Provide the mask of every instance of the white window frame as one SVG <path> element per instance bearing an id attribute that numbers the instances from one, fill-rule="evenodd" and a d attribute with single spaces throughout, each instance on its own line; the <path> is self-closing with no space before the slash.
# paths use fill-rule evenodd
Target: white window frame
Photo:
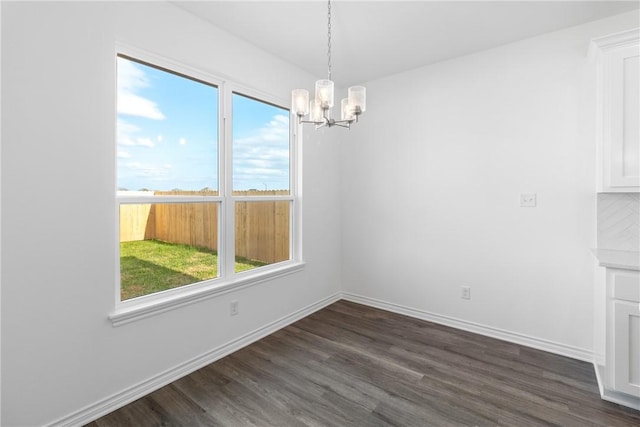
<path id="1" fill-rule="evenodd" d="M 233 196 L 233 174 L 232 97 L 234 93 L 290 111 L 286 100 L 256 89 L 209 74 L 161 56 L 126 45 L 118 44 L 114 58 L 114 70 L 116 58 L 120 55 L 215 86 L 218 90 L 218 196 L 151 196 L 140 194 L 120 195 L 116 192 L 115 203 L 116 225 L 115 229 L 116 255 L 115 309 L 109 316 L 114 326 L 118 326 L 235 290 L 247 287 L 301 270 L 304 266 L 301 241 L 301 152 L 300 148 L 301 128 L 290 114 L 290 139 L 289 164 L 290 194 L 266 196 Z M 148 204 L 174 203 L 218 203 L 218 277 L 122 301 L 120 287 L 120 230 L 119 211 L 122 204 Z M 290 227 L 289 260 L 235 273 L 235 204 L 244 201 L 250 202 L 269 201 L 288 201 L 290 205 Z M 114 129 L 117 125 L 114 114 Z"/>

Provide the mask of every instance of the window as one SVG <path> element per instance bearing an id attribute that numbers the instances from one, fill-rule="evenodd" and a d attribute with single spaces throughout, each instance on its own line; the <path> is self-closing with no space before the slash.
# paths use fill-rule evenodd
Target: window
<path id="1" fill-rule="evenodd" d="M 285 109 L 233 92 L 232 97 L 233 125 L 233 192 L 235 203 L 235 251 L 236 259 L 245 259 L 260 260 L 267 264 L 281 262 L 290 259 L 290 206 L 291 202 L 290 193 L 290 148 L 289 111 Z"/>
<path id="2" fill-rule="evenodd" d="M 276 101 L 192 70 L 184 72 L 182 67 L 157 58 L 149 62 L 120 53 L 117 57 L 117 185 L 119 260 L 118 302 L 130 304 L 141 299 L 180 296 L 183 289 L 212 289 L 263 277 L 281 266 L 298 264 L 293 239 L 296 205 L 294 186 L 295 160 L 289 110 Z"/>

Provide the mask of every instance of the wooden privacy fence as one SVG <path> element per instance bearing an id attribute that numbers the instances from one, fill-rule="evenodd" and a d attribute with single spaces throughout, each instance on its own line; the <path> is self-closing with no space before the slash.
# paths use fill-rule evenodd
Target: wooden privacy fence
<path id="1" fill-rule="evenodd" d="M 120 204 L 120 242 L 155 239 L 171 243 L 178 243 L 218 250 L 218 213 L 219 203 L 165 203 L 160 202 L 151 204 Z M 249 201 L 235 202 L 235 247 L 236 256 L 268 263 L 278 262 L 290 259 L 290 201 Z M 250 190 L 233 193 L 238 196 L 260 196 L 289 194 L 286 190 L 270 190 L 264 191 Z M 217 192 L 157 191 L 154 195 L 217 195 Z"/>

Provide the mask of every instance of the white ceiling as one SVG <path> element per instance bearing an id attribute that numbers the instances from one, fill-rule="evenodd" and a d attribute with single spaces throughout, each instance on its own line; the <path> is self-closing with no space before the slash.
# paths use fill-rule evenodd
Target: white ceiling
<path id="1" fill-rule="evenodd" d="M 639 0 L 631 1 L 362 1 L 332 0 L 332 36 L 333 80 L 342 87 L 364 82 L 440 61 L 501 45 L 548 32 L 636 9 L 640 6 Z M 176 5 L 249 42 L 319 77 L 325 77 L 327 70 L 327 1 L 302 1 L 175 1 Z"/>

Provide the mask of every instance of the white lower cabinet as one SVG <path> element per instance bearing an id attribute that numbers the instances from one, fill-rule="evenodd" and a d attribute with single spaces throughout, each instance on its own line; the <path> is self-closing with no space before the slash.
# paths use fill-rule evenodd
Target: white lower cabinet
<path id="1" fill-rule="evenodd" d="M 640 272 L 636 271 L 607 268 L 607 326 L 606 371 L 604 397 L 640 410 Z"/>
<path id="2" fill-rule="evenodd" d="M 640 397 L 640 306 L 636 303 L 632 303 L 620 301 L 614 301 L 613 313 L 615 327 L 614 344 L 615 356 L 614 363 L 615 367 L 614 380 L 614 389 L 621 392 Z"/>

